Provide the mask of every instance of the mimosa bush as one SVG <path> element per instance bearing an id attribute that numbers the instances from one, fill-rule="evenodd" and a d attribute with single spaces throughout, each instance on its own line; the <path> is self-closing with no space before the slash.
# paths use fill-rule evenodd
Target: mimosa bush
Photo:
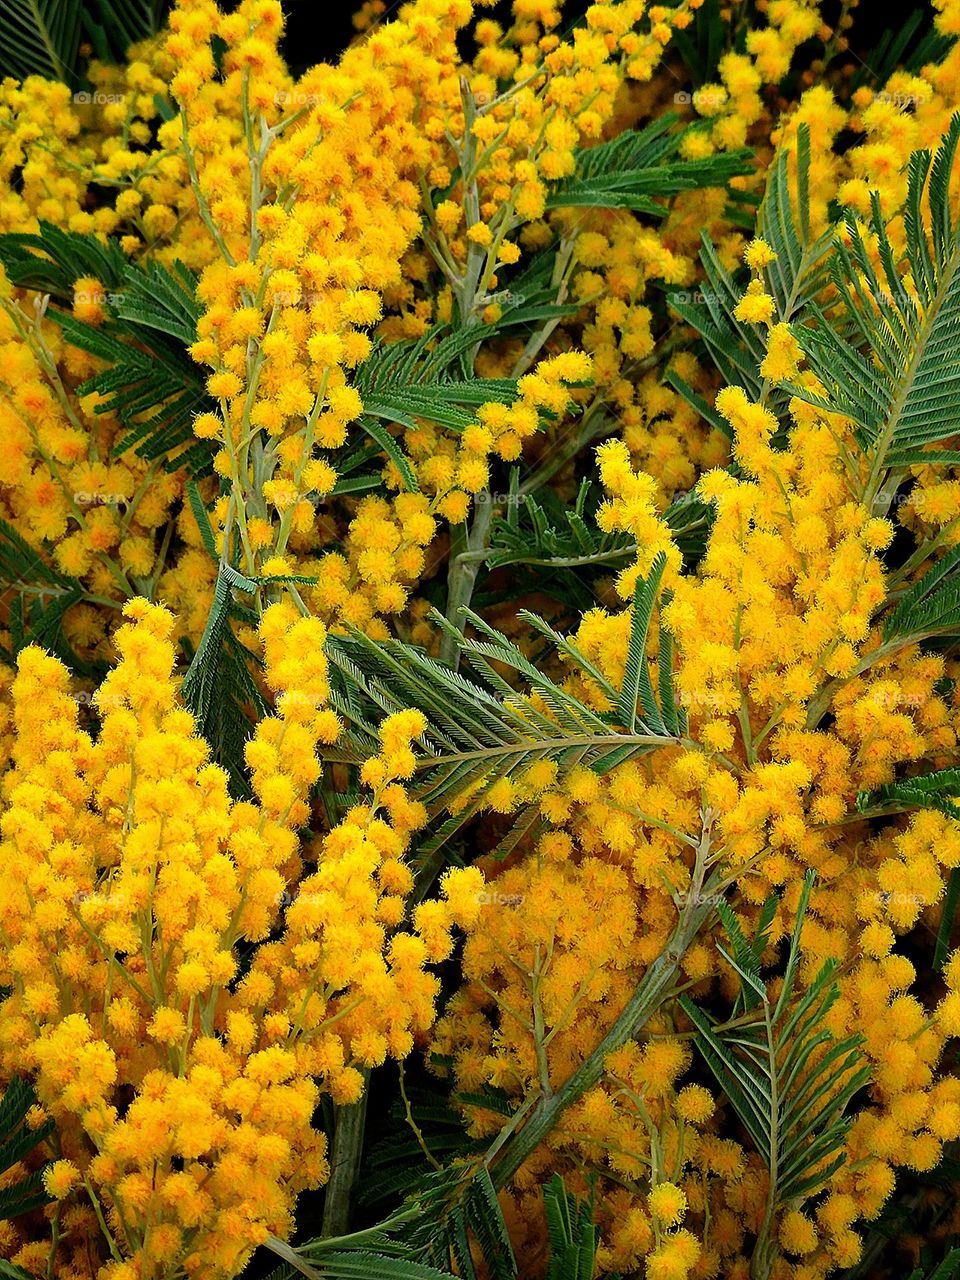
<path id="1" fill-rule="evenodd" d="M 784 0 L 761 4 L 427 0 L 362 6 L 340 57 L 293 47 L 280 0 L 178 0 L 170 6 L 0 0 L 0 684 L 0 1077 L 0 1270 L 16 1280 L 232 1280 L 242 1274 L 352 1278 L 791 1280 L 960 1274 L 960 1220 L 950 1192 L 960 1125 L 958 664 L 960 625 L 960 6 L 944 0 L 869 51 L 856 6 Z"/>

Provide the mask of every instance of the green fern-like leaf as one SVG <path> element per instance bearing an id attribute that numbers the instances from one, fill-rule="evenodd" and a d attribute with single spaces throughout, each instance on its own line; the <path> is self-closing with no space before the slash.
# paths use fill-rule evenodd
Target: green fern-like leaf
<path id="1" fill-rule="evenodd" d="M 884 639 L 888 645 L 895 643 L 901 645 L 935 637 L 955 634 L 960 628 L 960 548 L 954 548 L 941 557 L 915 582 L 900 597 L 895 607 L 884 620 Z"/>
<path id="2" fill-rule="evenodd" d="M 21 650 L 30 644 L 37 644 L 60 657 L 75 672 L 89 673 L 89 669 L 72 649 L 63 633 L 63 620 L 68 610 L 83 599 L 85 594 L 82 584 L 59 571 L 51 562 L 46 550 L 32 547 L 7 521 L 0 520 L 0 596 L 6 605 L 6 624 L 10 637 L 9 648 L 0 648 L 0 657 L 12 664 Z"/>
<path id="3" fill-rule="evenodd" d="M 930 22 L 928 13 L 921 10 L 915 10 L 904 15 L 903 21 L 883 33 L 876 45 L 862 60 L 850 82 L 851 93 L 864 84 L 880 90 L 896 71 L 917 74 L 925 65 L 941 63 L 954 43 L 954 38 L 939 32 Z M 908 99 L 903 105 L 911 105 Z"/>
<path id="4" fill-rule="evenodd" d="M 461 330 L 445 336 L 442 328 L 431 330 L 420 339 L 379 345 L 360 369 L 354 382 L 365 407 L 359 425 L 396 466 L 409 490 L 417 489 L 415 474 L 398 441 L 390 434 L 389 425 L 415 428 L 419 419 L 456 431 L 461 431 L 476 421 L 476 410 L 486 402 L 512 403 L 518 391 L 514 380 L 474 378 L 459 363 L 477 341 L 476 332 Z"/>
<path id="5" fill-rule="evenodd" d="M 850 1122 L 845 1113 L 850 1100 L 870 1079 L 859 1047 L 863 1039 L 856 1034 L 836 1041 L 824 1026 L 825 1017 L 838 996 L 834 962 L 828 961 L 802 994 L 796 991 L 801 929 L 814 877 L 808 872 L 802 892 L 783 981 L 776 1000 L 761 979 L 757 951 L 734 933 L 734 955 L 719 949 L 740 977 L 744 996 L 739 1014 L 721 1024 L 683 995 L 679 1002 L 695 1027 L 697 1046 L 767 1165 L 771 1179 L 766 1220 L 756 1248 L 768 1271 L 776 1254 L 776 1218 L 784 1205 L 795 1205 L 816 1194 L 844 1162 L 843 1145 Z"/>
<path id="6" fill-rule="evenodd" d="M 485 1166 L 469 1161 L 458 1162 L 423 1177 L 417 1190 L 409 1196 L 406 1205 L 410 1222 L 398 1237 L 423 1264 L 439 1268 L 455 1263 L 460 1280 L 479 1280 L 470 1243 L 476 1241 L 484 1264 L 484 1274 L 494 1280 L 513 1280 L 517 1275 L 517 1265 L 492 1180 Z"/>
<path id="7" fill-rule="evenodd" d="M 203 372 L 190 358 L 185 348 L 195 340 L 199 308 L 194 296 L 196 276 L 180 262 L 168 268 L 152 262 L 148 267 L 128 263 L 117 245 L 41 223 L 40 233 L 0 235 L 0 262 L 17 286 L 49 294 L 55 304 L 47 313 L 59 323 L 68 342 L 102 361 L 106 367 L 77 388 L 79 396 L 97 392 L 103 399 L 96 412 L 116 414 L 127 429 L 114 448 L 118 455 L 132 449 L 146 460 L 161 460 L 168 471 L 184 467 L 194 476 L 212 471 L 213 445 L 193 437 L 193 417 L 213 407 L 205 389 Z M 107 318 L 97 326 L 78 320 L 67 307 L 72 303 L 74 281 L 87 275 L 98 279 L 106 294 Z"/>
<path id="8" fill-rule="evenodd" d="M 0 43 L 0 73 L 22 79 L 34 74 L 71 83 L 75 80 L 75 65 L 80 40 L 82 8 L 81 0 L 0 0 L 0 25 L 3 31 L 3 39 Z"/>
<path id="9" fill-rule="evenodd" d="M 960 768 L 948 768 L 912 778 L 904 779 L 888 784 L 869 792 L 860 793 L 857 798 L 857 809 L 866 814 L 873 814 L 884 811 L 903 811 L 921 808 L 935 809 L 952 818 L 960 819 L 960 806 L 955 798 L 960 796 Z"/>
<path id="10" fill-rule="evenodd" d="M 595 604 L 594 579 L 624 566 L 637 554 L 636 542 L 624 533 L 605 533 L 598 529 L 595 516 L 603 494 L 596 484 L 584 479 L 572 505 L 563 502 L 549 486 L 535 493 L 523 493 L 520 487 L 520 468 L 511 468 L 509 487 L 491 521 L 484 563 L 491 569 L 514 567 L 508 587 L 511 597 L 525 594 L 525 587 L 561 600 L 575 614 L 584 612 Z M 663 516 L 688 564 L 694 564 L 702 556 L 715 509 L 690 494 L 683 494 L 669 506 Z"/>
<path id="11" fill-rule="evenodd" d="M 168 0 L 4 0 L 0 0 L 0 26 L 4 34 L 0 47 L 0 74 L 23 79 L 32 74 L 78 86 L 82 80 L 78 67 L 78 56 L 82 34 L 90 40 L 98 60 L 117 63 L 124 57 L 129 46 L 158 33 Z"/>
<path id="12" fill-rule="evenodd" d="M 36 1101 L 32 1086 L 20 1077 L 13 1077 L 0 1099 L 0 1173 L 5 1173 L 21 1162 L 53 1132 L 53 1122 L 47 1119 L 36 1129 L 27 1126 L 27 1114 Z M 7 1185 L 0 1194 L 0 1220 L 8 1220 L 37 1209 L 48 1203 L 50 1199 L 43 1187 L 41 1179 L 42 1169 L 38 1169 Z"/>
<path id="13" fill-rule="evenodd" d="M 668 113 L 639 131 L 631 132 L 576 153 L 576 171 L 552 190 L 547 200 L 548 208 L 569 207 L 623 208 L 663 217 L 670 208 L 662 199 L 692 189 L 724 186 L 731 178 L 752 172 L 753 154 L 747 150 L 726 152 L 697 160 L 681 159 L 679 152 L 686 131 L 676 131 L 677 115 Z"/>
<path id="14" fill-rule="evenodd" d="M 696 88 L 707 83 L 714 84 L 719 80 L 719 61 L 726 48 L 730 25 L 722 17 L 720 0 L 707 0 L 694 12 L 692 25 L 683 30 L 677 30 L 672 33 L 672 43 L 677 50 Z"/>
<path id="15" fill-rule="evenodd" d="M 790 323 L 827 282 L 827 253 L 833 238 L 831 230 L 814 237 L 809 220 L 810 138 L 806 126 L 800 126 L 796 147 L 796 179 L 792 181 L 788 152 L 780 150 L 770 170 L 767 185 L 756 218 L 756 235 L 763 238 L 777 254 L 776 261 L 764 269 L 764 284 L 775 301 L 777 321 Z M 705 235 L 700 256 L 705 278 L 692 300 L 686 292 L 675 291 L 667 296 L 670 306 L 697 334 L 726 385 L 741 386 L 752 401 L 766 404 L 777 417 L 782 416 L 789 394 L 765 381 L 759 370 L 766 351 L 757 327 L 738 321 L 733 314 L 746 288 L 747 273 L 726 270 L 712 241 Z M 666 381 L 716 428 L 729 436 L 729 426 L 674 370 L 667 370 Z"/>
<path id="16" fill-rule="evenodd" d="M 847 243 L 838 243 L 831 259 L 831 277 L 841 299 L 841 317 L 828 323 L 815 304 L 793 329 L 810 365 L 825 390 L 823 395 L 790 385 L 787 390 L 814 405 L 849 417 L 856 440 L 869 465 L 863 500 L 878 514 L 884 514 L 909 467 L 933 462 L 960 463 L 960 450 L 942 447 L 960 432 L 960 238 L 949 191 L 960 137 L 960 115 L 955 116 L 936 154 L 918 150 L 910 158 L 908 194 L 904 210 L 906 253 L 898 257 L 889 237 L 877 193 L 873 194 L 870 230 L 876 238 L 878 267 L 859 227 L 852 221 L 846 226 Z M 905 284 L 906 273 L 912 278 L 915 294 Z"/>
<path id="17" fill-rule="evenodd" d="M 923 1265 L 917 1267 L 910 1274 L 907 1280 L 956 1280 L 960 1275 L 960 1248 L 951 1248 L 938 1263 L 934 1264 L 930 1267 Z"/>
<path id="18" fill-rule="evenodd" d="M 118 62 L 124 58 L 130 45 L 155 35 L 160 29 L 165 11 L 168 7 L 167 0 L 90 0 L 89 4 L 84 6 L 83 21 L 84 29 L 93 46 L 99 61 Z"/>
<path id="19" fill-rule="evenodd" d="M 93 277 L 108 291 L 119 290 L 130 262 L 115 240 L 102 241 L 96 237 L 67 231 L 41 219 L 38 233 L 7 233 L 0 235 L 0 260 L 9 279 L 17 287 L 47 294 L 56 302 L 68 304 L 72 301 L 74 282 L 83 277 Z"/>
<path id="20" fill-rule="evenodd" d="M 561 1176 L 555 1173 L 543 1189 L 544 1206 L 548 1232 L 549 1246 L 546 1280 L 593 1280 L 596 1263 L 596 1250 L 598 1242 L 598 1233 L 593 1221 L 592 1205 L 578 1199 L 567 1191 Z"/>
<path id="21" fill-rule="evenodd" d="M 269 712 L 250 670 L 255 659 L 238 640 L 231 627 L 231 620 L 235 615 L 234 592 L 256 592 L 260 582 L 242 576 L 228 564 L 220 563 L 213 600 L 204 631 L 183 681 L 180 695 L 195 717 L 198 730 L 210 745 L 214 759 L 229 772 L 233 794 L 246 797 L 251 793 L 244 766 L 244 747 L 258 719 Z"/>
<path id="22" fill-rule="evenodd" d="M 269 1237 L 265 1243 L 267 1248 L 285 1260 L 284 1265 L 270 1274 L 267 1280 L 289 1280 L 296 1276 L 305 1276 L 309 1280 L 456 1280 L 449 1270 L 427 1265 L 410 1256 L 412 1251 L 404 1247 L 398 1250 L 386 1232 L 374 1228 L 331 1240 L 317 1239 L 295 1249 L 274 1237 Z"/>
<path id="23" fill-rule="evenodd" d="M 437 1091 L 409 1090 L 407 1096 L 416 1133 L 409 1127 L 406 1108 L 400 1099 L 391 1107 L 389 1135 L 371 1149 L 365 1164 L 359 1192 L 360 1203 L 373 1207 L 415 1192 L 423 1176 L 424 1145 L 434 1161 L 441 1164 L 478 1155 L 485 1149 L 481 1140 L 470 1139 L 464 1132 L 463 1119 L 446 1098 L 438 1097 Z M 492 1110 L 508 1103 L 492 1090 L 490 1099 L 477 1100 Z"/>
<path id="24" fill-rule="evenodd" d="M 334 674 L 331 702 L 348 727 L 338 751 L 348 748 L 350 759 L 361 760 L 377 750 L 376 722 L 381 716 L 407 707 L 420 708 L 429 723 L 421 741 L 414 790 L 434 823 L 448 815 L 420 845 L 421 860 L 434 852 L 486 805 L 490 788 L 503 778 L 519 781 L 532 765 L 543 760 L 555 763 L 560 778 L 579 765 L 603 772 L 626 760 L 678 741 L 683 722 L 673 695 L 672 674 L 664 667 L 656 673 L 661 702 L 656 701 L 645 655 L 633 665 L 633 684 L 616 689 L 573 643 L 536 616 L 525 612 L 520 616 L 543 635 L 606 696 L 613 711 L 599 715 L 562 688 L 523 655 L 519 649 L 476 614 L 465 615 L 479 638 L 466 638 L 437 613 L 434 620 L 451 635 L 473 672 L 472 678 L 438 662 L 415 647 L 399 641 L 375 642 L 355 631 L 348 640 L 331 636 L 327 650 Z M 652 609 L 659 579 L 654 572 L 641 589 L 641 609 Z M 520 679 L 517 690 L 500 673 L 506 667 Z M 546 707 L 540 711 L 528 698 L 534 693 Z"/>
<path id="25" fill-rule="evenodd" d="M 666 733 L 666 728 L 654 695 L 646 653 L 646 642 L 650 623 L 666 561 L 665 553 L 660 552 L 654 562 L 649 576 L 638 584 L 631 613 L 631 629 L 623 683 L 618 697 L 617 708 L 620 717 L 629 732 L 634 732 L 638 719 L 638 711 L 642 710 L 642 720 L 650 729 Z"/>
<path id="26" fill-rule="evenodd" d="M 592 517 L 597 505 L 598 491 L 589 481 L 583 481 L 573 505 L 564 504 L 550 488 L 545 488 L 538 496 L 521 494 L 519 486 L 519 467 L 511 470 L 509 493 L 505 494 L 504 514 L 493 519 L 489 537 L 489 546 L 485 562 L 491 569 L 509 565 L 526 565 L 539 569 L 570 569 L 603 568 L 623 563 L 636 552 L 636 545 L 627 535 L 605 534 L 598 530 Z"/>

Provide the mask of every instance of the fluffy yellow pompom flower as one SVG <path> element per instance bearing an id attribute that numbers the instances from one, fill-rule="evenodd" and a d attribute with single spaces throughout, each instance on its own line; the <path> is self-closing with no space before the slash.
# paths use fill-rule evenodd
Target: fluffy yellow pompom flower
<path id="1" fill-rule="evenodd" d="M 44 1188 L 51 1197 L 56 1200 L 64 1200 L 78 1184 L 81 1176 L 79 1170 L 74 1163 L 68 1160 L 58 1160 L 49 1165 L 44 1169 L 42 1177 Z"/>
<path id="2" fill-rule="evenodd" d="M 670 1227 L 678 1225 L 686 1212 L 687 1202 L 684 1192 L 672 1182 L 661 1182 L 654 1186 L 649 1193 L 648 1202 L 651 1214 L 662 1226 Z"/>

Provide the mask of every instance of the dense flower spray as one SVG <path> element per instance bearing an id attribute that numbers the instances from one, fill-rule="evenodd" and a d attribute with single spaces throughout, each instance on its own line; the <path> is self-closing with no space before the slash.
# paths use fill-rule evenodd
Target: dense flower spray
<path id="1" fill-rule="evenodd" d="M 444 1169 L 399 1076 L 400 1101 L 429 1185 L 467 1168 L 491 1180 L 522 1275 L 541 1276 L 557 1243 L 542 1214 L 543 1185 L 558 1171 L 598 1224 L 594 1271 L 655 1280 L 817 1280 L 862 1261 L 863 1240 L 901 1182 L 921 1180 L 960 1137 L 960 963 L 950 928 L 959 870 L 955 623 L 898 637 L 889 618 L 956 569 L 960 484 L 949 439 L 886 472 L 807 355 L 811 329 L 841 332 L 840 248 L 863 247 L 853 287 L 864 316 L 884 316 L 907 358 L 917 345 L 889 306 L 950 313 L 924 301 L 933 258 L 909 254 L 921 232 L 937 246 L 945 224 L 912 202 L 910 152 L 943 147 L 958 96 L 960 9 L 939 0 L 932 40 L 883 77 L 843 61 L 856 4 L 844 4 L 834 30 L 815 0 L 723 5 L 515 0 L 509 11 L 466 0 L 367 1 L 343 58 L 290 73 L 280 0 L 176 0 L 163 26 L 117 64 L 85 59 L 89 93 L 37 75 L 0 80 L 0 436 L 0 1076 L 34 1085 L 28 1132 L 53 1121 L 41 1180 L 51 1203 L 0 1227 L 0 1257 L 45 1280 L 232 1280 L 259 1246 L 293 1239 L 299 1193 L 334 1186 L 343 1115 L 361 1116 L 367 1073 L 404 1064 L 445 1090 L 467 1136 Z M 775 1168 L 712 1073 L 688 1003 L 735 1027 L 745 1004 L 734 944 L 749 938 L 774 1002 L 800 908 L 797 1000 L 835 967 L 811 1073 L 854 1026 L 864 1075 L 833 1163 L 821 1161 L 808 1193 L 778 1200 Z M 495 1236 L 447 1236 L 432 1260 L 463 1276 Z M 671 694 L 677 718 L 648 733 L 642 716 Z M 336 1191 L 325 1200 L 325 1231 L 347 1235 Z M 803 205 L 797 253 L 776 219 Z M 885 274 L 893 300 L 865 292 L 868 267 Z M 149 365 L 167 360 L 172 379 L 150 395 Z M 956 1212 L 942 1211 L 934 1232 L 960 1231 Z M 871 375 L 891 364 L 876 342 Z"/>
<path id="2" fill-rule="evenodd" d="M 339 1102 L 354 1102 L 362 1089 L 361 1069 L 410 1052 L 412 1037 L 431 1023 L 437 984 L 423 964 L 444 954 L 438 939 L 455 922 L 467 925 L 477 909 L 479 872 L 449 872 L 425 933 L 396 931 L 412 881 L 402 855 L 421 816 L 397 779 L 416 719 L 397 717 L 382 726 L 383 755 L 367 762 L 371 802 L 357 805 L 317 846 L 304 846 L 296 834 L 309 815 L 304 801 L 320 770 L 315 747 L 336 737 L 337 719 L 325 705 L 328 691 L 322 625 L 279 603 L 264 613 L 260 629 L 278 713 L 261 721 L 247 749 L 255 800 L 235 803 L 175 692 L 171 616 L 160 607 L 134 600 L 115 639 L 122 659 L 97 693 L 103 724 L 95 742 L 80 728 L 64 667 L 35 648 L 23 651 L 13 693 L 18 742 L 6 781 L 2 833 L 7 869 L 1 909 L 5 980 L 12 992 L 0 1007 L 0 1039 L 6 1070 L 34 1070 L 39 1104 L 57 1121 L 65 1159 L 48 1173 L 48 1187 L 60 1197 L 82 1184 L 101 1217 L 115 1261 L 106 1272 L 116 1276 L 170 1274 L 172 1264 L 192 1275 L 231 1276 L 268 1232 L 287 1235 L 297 1192 L 327 1180 L 325 1137 L 310 1124 L 322 1089 Z"/>

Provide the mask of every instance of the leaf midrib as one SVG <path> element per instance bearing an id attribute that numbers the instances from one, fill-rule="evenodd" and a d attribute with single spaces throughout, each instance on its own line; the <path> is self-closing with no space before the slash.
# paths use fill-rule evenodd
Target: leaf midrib
<path id="1" fill-rule="evenodd" d="M 423 757 L 417 761 L 417 770 L 464 762 L 473 759 L 497 758 L 509 755 L 527 754 L 532 751 L 549 752 L 580 746 L 586 747 L 612 745 L 661 746 L 676 745 L 680 739 L 669 736 L 659 735 L 613 734 L 606 735 L 581 735 L 550 738 L 530 739 L 520 743 L 497 745 L 492 747 L 438 756 Z"/>

